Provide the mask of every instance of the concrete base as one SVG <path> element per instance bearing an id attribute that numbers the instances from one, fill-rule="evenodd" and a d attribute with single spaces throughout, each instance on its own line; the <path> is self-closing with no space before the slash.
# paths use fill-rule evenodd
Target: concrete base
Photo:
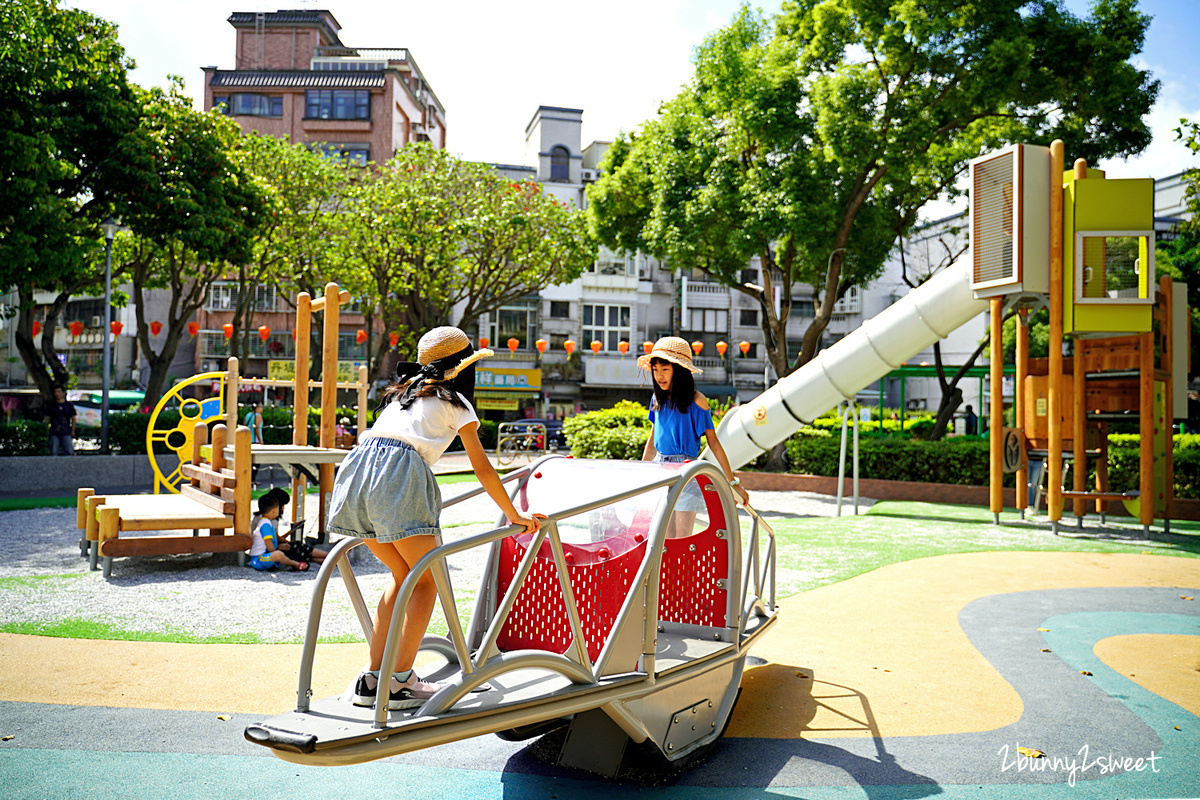
<path id="1" fill-rule="evenodd" d="M 80 487 L 94 487 L 99 494 L 132 487 L 149 492 L 154 488 L 154 474 L 147 455 L 78 455 L 73 457 L 57 456 L 0 457 L 0 494 L 42 496 L 57 494 L 70 495 Z M 172 455 L 157 456 L 160 470 L 166 475 L 179 465 L 178 458 Z"/>

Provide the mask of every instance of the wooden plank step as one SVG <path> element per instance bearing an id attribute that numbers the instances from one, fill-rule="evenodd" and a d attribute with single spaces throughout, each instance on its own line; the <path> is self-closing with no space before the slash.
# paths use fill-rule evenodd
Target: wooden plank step
<path id="1" fill-rule="evenodd" d="M 195 487 L 186 484 L 181 487 L 181 494 L 186 497 L 215 510 L 222 514 L 233 514 L 235 509 L 235 503 L 231 500 L 226 500 L 219 496 L 215 495 L 209 494 Z"/>
<path id="2" fill-rule="evenodd" d="M 100 547 L 100 555 L 107 557 L 121 557 L 147 555 L 177 555 L 210 552 L 239 552 L 248 550 L 252 543 L 252 537 L 247 534 L 228 534 L 230 535 L 178 536 L 150 536 L 124 537 L 106 540 Z"/>
<path id="3" fill-rule="evenodd" d="M 208 467 L 189 464 L 181 464 L 180 469 L 182 475 L 189 478 L 197 479 L 204 485 L 223 488 L 236 486 L 236 478 L 220 473 Z"/>
<path id="4" fill-rule="evenodd" d="M 183 496 L 174 494 L 157 495 L 103 495 L 104 504 L 96 506 L 97 517 L 101 508 L 116 507 L 119 512 L 119 526 L 122 531 L 139 530 L 226 528 L 234 526 L 232 516 L 219 513 L 205 505 Z"/>
<path id="5" fill-rule="evenodd" d="M 1079 499 L 1104 500 L 1116 501 L 1136 498 L 1140 496 L 1140 492 L 1137 491 L 1125 493 L 1107 492 L 1078 492 L 1065 490 L 1061 493 L 1064 498 Z"/>

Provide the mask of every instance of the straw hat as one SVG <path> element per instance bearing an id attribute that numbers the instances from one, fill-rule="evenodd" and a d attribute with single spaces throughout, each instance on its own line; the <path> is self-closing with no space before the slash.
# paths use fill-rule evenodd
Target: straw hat
<path id="1" fill-rule="evenodd" d="M 494 352 L 489 349 L 473 350 L 469 339 L 465 333 L 456 327 L 444 326 L 432 329 L 422 336 L 418 343 L 418 363 L 424 366 L 459 354 L 463 354 L 463 360 L 453 366 L 445 365 L 444 380 L 451 380 L 461 371 L 483 358 L 494 356 Z"/>
<path id="2" fill-rule="evenodd" d="M 645 370 L 650 370 L 651 359 L 658 358 L 671 362 L 687 369 L 694 374 L 701 374 L 702 370 L 692 365 L 692 352 L 690 347 L 684 339 L 677 337 L 663 337 L 656 342 L 651 352 L 638 358 L 637 363 L 638 367 Z"/>

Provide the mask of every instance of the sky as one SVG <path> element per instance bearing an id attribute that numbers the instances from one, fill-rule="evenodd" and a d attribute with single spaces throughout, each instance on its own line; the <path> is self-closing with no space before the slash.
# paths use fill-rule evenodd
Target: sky
<path id="1" fill-rule="evenodd" d="M 138 65 L 132 79 L 144 86 L 165 86 L 168 74 L 182 75 L 199 106 L 203 66 L 234 67 L 234 30 L 226 21 L 232 11 L 270 11 L 286 8 L 329 9 L 341 25 L 340 39 L 353 47 L 407 47 L 447 111 L 448 149 L 470 160 L 512 164 L 524 163 L 524 130 L 539 104 L 583 109 L 583 143 L 614 139 L 621 131 L 634 131 L 693 76 L 692 53 L 705 35 L 729 23 L 741 4 L 738 0 L 607 0 L 603 3 L 583 3 L 566 0 L 444 0 L 422 3 L 379 2 L 375 0 L 253 0 L 223 5 L 193 0 L 62 0 L 116 23 L 121 44 Z M 1200 61 L 1194 57 L 1194 33 L 1200 29 L 1200 0 L 1140 0 L 1140 9 L 1154 18 L 1139 63 L 1163 83 L 1149 120 L 1155 140 L 1141 156 L 1098 165 L 1111 177 L 1167 177 L 1200 162 L 1173 138 L 1181 116 L 1200 120 Z M 1070 11 L 1086 17 L 1089 0 L 1064 0 Z M 778 10 L 779 0 L 759 4 L 768 14 Z"/>

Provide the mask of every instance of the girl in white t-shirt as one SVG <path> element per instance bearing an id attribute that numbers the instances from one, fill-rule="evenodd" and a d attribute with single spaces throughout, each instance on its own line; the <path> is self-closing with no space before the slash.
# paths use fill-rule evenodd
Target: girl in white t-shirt
<path id="1" fill-rule="evenodd" d="M 456 435 L 460 437 L 479 481 L 510 521 L 533 533 L 540 525 L 535 515 L 517 512 L 478 440 L 478 418 L 472 406 L 476 360 L 493 355 L 492 350 L 474 350 L 466 334 L 452 326 L 429 330 L 418 342 L 418 362 L 398 364 L 396 381 L 386 391 L 374 425 L 360 436 L 359 443 L 342 462 L 334 483 L 327 528 L 334 533 L 362 538 L 393 575 L 378 606 L 370 646 L 370 665 L 355 681 L 354 704 L 371 707 L 375 703 L 385 641 L 399 587 L 415 563 L 440 543 L 441 493 L 430 467 L 437 461 Z M 436 587 L 428 571 L 419 580 L 406 609 L 388 700 L 390 710 L 419 706 L 441 687 L 419 680 L 412 667 L 436 600 Z"/>

